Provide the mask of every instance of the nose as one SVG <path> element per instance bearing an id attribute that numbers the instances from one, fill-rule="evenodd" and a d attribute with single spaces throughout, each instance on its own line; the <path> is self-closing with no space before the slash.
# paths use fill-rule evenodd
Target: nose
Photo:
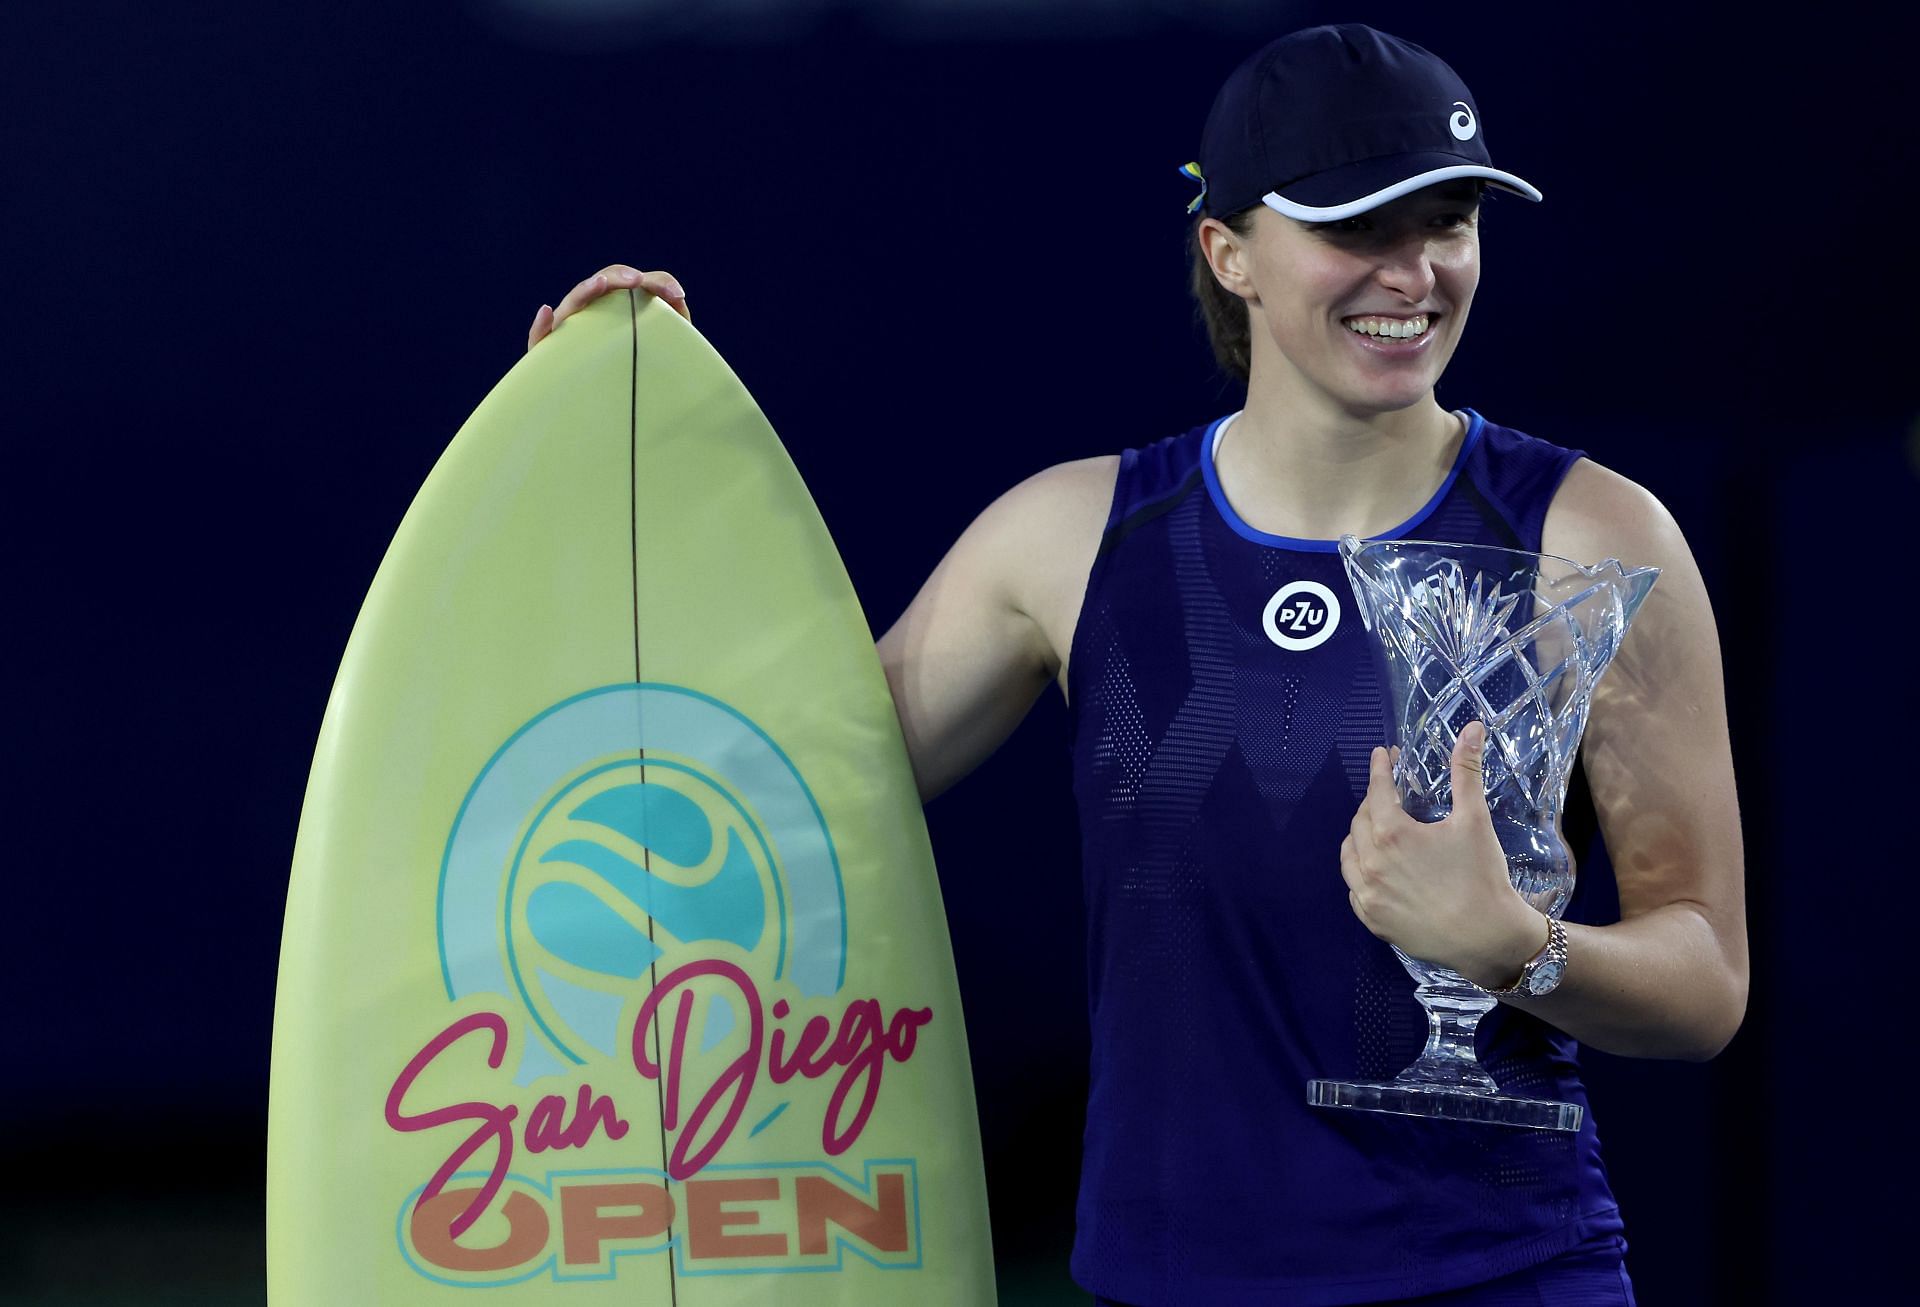
<path id="1" fill-rule="evenodd" d="M 1376 273 L 1381 285 L 1416 301 L 1425 299 L 1435 286 L 1435 275 L 1429 239 L 1425 233 L 1413 233 L 1381 250 Z"/>

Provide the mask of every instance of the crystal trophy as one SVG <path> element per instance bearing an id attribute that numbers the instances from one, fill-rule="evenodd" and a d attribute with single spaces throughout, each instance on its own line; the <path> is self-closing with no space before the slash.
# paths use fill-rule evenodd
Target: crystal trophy
<path id="1" fill-rule="evenodd" d="M 1397 754 L 1392 772 L 1403 810 L 1421 821 L 1437 821 L 1452 811 L 1451 758 L 1458 731 L 1478 719 L 1487 730 L 1481 794 L 1467 800 L 1487 802 L 1516 890 L 1537 910 L 1558 919 L 1571 896 L 1575 872 L 1557 825 L 1594 689 L 1660 571 L 1653 567 L 1626 569 L 1614 558 L 1590 567 L 1552 556 L 1493 547 L 1410 540 L 1362 541 L 1348 534 L 1338 546 L 1381 672 Z M 1474 1054 L 1477 1024 L 1498 1001 L 1455 971 L 1410 957 L 1395 946 L 1394 953 L 1417 983 L 1416 996 L 1428 1017 L 1428 1038 L 1421 1056 L 1391 1081 L 1311 1080 L 1309 1104 L 1564 1131 L 1580 1128 L 1580 1105 L 1504 1095 Z"/>

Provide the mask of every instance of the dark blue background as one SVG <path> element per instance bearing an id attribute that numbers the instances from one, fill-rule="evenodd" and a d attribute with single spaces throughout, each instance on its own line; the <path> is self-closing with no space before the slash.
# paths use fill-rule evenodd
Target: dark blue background
<path id="1" fill-rule="evenodd" d="M 1496 160 L 1542 187 L 1547 203 L 1499 202 L 1484 217 L 1484 283 L 1440 399 L 1592 454 L 1657 493 L 1688 532 L 1718 610 L 1747 842 L 1754 987 L 1746 1028 L 1712 1065 L 1587 1058 L 1642 1303 L 1838 1301 L 1883 1273 L 1898 1207 L 1850 1201 L 1860 1188 L 1898 1193 L 1910 1165 L 1891 1068 L 1911 845 L 1907 834 L 1903 531 L 1916 519 L 1914 195 L 1905 31 L 1840 25 L 1831 6 L 1735 27 L 1694 8 L 1173 3 L 632 3 L 632 19 L 580 25 L 541 19 L 538 0 L 300 5 L 11 5 L 0 19 L 0 168 L 11 653 L 11 1004 L 0 1291 L 37 1301 L 258 1300 L 267 1059 L 281 906 L 309 756 L 337 659 L 387 540 L 444 443 L 519 353 L 534 308 L 613 260 L 676 273 L 702 330 L 753 389 L 813 490 L 877 632 L 890 624 L 975 512 L 1045 464 L 1150 441 L 1238 407 L 1240 392 L 1217 377 L 1185 292 L 1186 163 L 1219 80 L 1258 42 L 1309 22 L 1364 19 L 1440 51 L 1473 86 Z M 929 808 L 973 1042 L 999 1253 L 1011 1284 L 1062 1284 L 1084 1087 L 1083 961 L 1063 715 L 1052 694 L 990 764 Z"/>

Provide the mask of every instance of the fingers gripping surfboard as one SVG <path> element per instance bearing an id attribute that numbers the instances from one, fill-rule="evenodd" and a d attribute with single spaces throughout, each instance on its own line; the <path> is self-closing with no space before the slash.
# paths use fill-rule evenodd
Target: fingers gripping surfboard
<path id="1" fill-rule="evenodd" d="M 691 326 L 653 297 L 621 291 L 578 313 L 513 368 L 451 442 L 404 518 L 359 614 L 321 727 L 294 856 L 276 1000 L 269 1130 L 269 1284 L 274 1305 L 501 1301 L 717 1307 L 739 1304 L 990 1304 L 994 1296 L 978 1129 L 949 939 L 912 774 L 868 625 L 818 512 L 767 421 L 732 371 Z"/>

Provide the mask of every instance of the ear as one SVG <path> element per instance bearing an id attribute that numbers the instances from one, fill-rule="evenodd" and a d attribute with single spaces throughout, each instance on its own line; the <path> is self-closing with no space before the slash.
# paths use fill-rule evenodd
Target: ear
<path id="1" fill-rule="evenodd" d="M 1238 235 L 1220 219 L 1210 217 L 1202 220 L 1196 233 L 1202 254 L 1220 285 L 1231 294 L 1246 300 L 1252 300 L 1258 297 L 1252 278 L 1252 252 L 1250 238 Z"/>

